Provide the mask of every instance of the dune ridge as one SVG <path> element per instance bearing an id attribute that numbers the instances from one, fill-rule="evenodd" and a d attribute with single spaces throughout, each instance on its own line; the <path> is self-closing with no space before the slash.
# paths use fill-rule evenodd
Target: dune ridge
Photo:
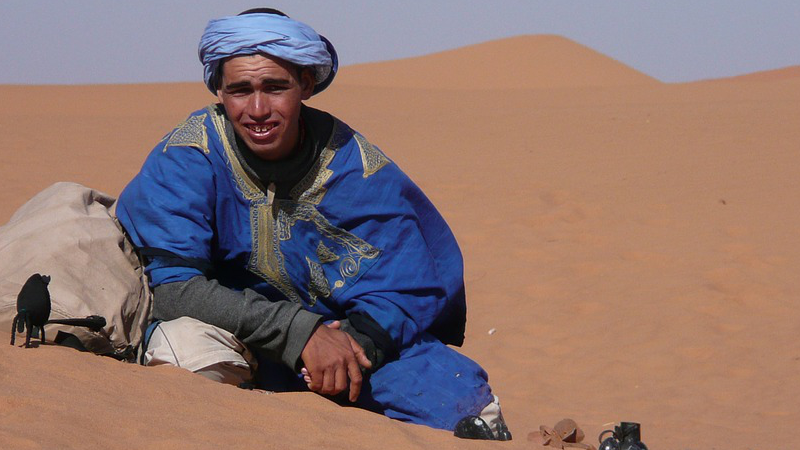
<path id="1" fill-rule="evenodd" d="M 657 80 L 569 39 L 555 35 L 526 35 L 492 41 L 423 56 L 384 62 L 347 66 L 342 69 L 337 82 L 344 85 L 440 89 L 531 89 L 554 88 L 598 87 L 656 84 Z"/>
<path id="2" fill-rule="evenodd" d="M 730 77 L 720 78 L 712 80 L 706 80 L 704 81 L 725 82 L 766 82 L 788 80 L 795 80 L 800 79 L 800 65 L 795 65 L 771 70 L 761 71 Z"/>

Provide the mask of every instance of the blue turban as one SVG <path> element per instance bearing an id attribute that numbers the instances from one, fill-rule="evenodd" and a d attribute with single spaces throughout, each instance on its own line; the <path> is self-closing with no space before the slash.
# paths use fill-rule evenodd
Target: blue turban
<path id="1" fill-rule="evenodd" d="M 201 38 L 198 51 L 200 60 L 204 66 L 204 76 L 205 84 L 212 93 L 216 94 L 217 71 L 222 60 L 229 57 L 262 53 L 273 56 L 300 66 L 314 67 L 316 83 L 313 93 L 321 92 L 332 82 L 338 68 L 338 58 L 333 46 L 325 37 L 318 34 L 309 26 L 284 16 L 265 13 L 255 13 L 243 15 L 224 17 L 209 22 Z"/>

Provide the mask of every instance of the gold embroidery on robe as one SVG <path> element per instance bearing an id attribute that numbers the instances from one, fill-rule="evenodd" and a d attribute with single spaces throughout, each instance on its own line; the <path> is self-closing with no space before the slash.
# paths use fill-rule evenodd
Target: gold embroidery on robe
<path id="1" fill-rule="evenodd" d="M 321 152 L 320 156 L 310 171 L 290 192 L 291 198 L 298 202 L 307 202 L 315 205 L 319 205 L 327 191 L 324 185 L 334 173 L 328 167 L 339 148 L 344 145 L 349 137 L 349 128 L 335 119 L 334 130 L 330 139 L 326 146 Z"/>
<path id="2" fill-rule="evenodd" d="M 327 263 L 335 261 L 339 259 L 339 256 L 337 255 L 330 249 L 321 241 L 318 244 L 316 251 L 317 257 L 322 264 Z"/>
<path id="3" fill-rule="evenodd" d="M 338 247 L 342 253 L 331 262 L 341 259 L 338 269 L 342 278 L 334 283 L 334 289 L 342 287 L 346 279 L 356 276 L 360 271 L 362 259 L 374 259 L 380 255 L 380 250 L 376 248 L 357 236 L 330 223 L 317 209 L 314 205 L 283 200 L 278 203 L 282 218 L 277 222 L 281 224 L 279 233 L 286 233 L 286 240 L 291 239 L 291 228 L 299 221 L 303 221 L 313 223 L 318 233 Z"/>
<path id="4" fill-rule="evenodd" d="M 331 295 L 331 291 L 329 283 L 321 264 L 311 260 L 310 258 L 306 257 L 309 268 L 309 278 L 310 278 L 308 290 L 310 299 L 309 304 L 310 306 L 314 306 L 318 298 L 326 298 Z"/>
<path id="5" fill-rule="evenodd" d="M 391 162 L 379 149 L 367 141 L 364 137 L 357 133 L 354 133 L 355 138 L 359 147 L 363 166 L 363 178 L 367 178 L 372 175 Z"/>
<path id="6" fill-rule="evenodd" d="M 203 114 L 198 116 L 192 116 L 181 122 L 175 130 L 169 136 L 167 143 L 164 147 L 163 152 L 166 152 L 169 147 L 193 147 L 202 151 L 206 154 L 209 154 L 208 143 L 208 138 L 205 124 L 203 124 L 208 114 Z"/>

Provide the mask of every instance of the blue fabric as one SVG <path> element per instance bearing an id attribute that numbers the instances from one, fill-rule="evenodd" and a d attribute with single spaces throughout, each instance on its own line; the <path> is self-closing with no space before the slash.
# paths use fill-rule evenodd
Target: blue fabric
<path id="1" fill-rule="evenodd" d="M 446 223 L 420 189 L 390 160 L 353 130 L 337 120 L 329 145 L 320 158 L 322 165 L 314 168 L 305 189 L 291 198 L 276 199 L 274 208 L 267 207 L 264 192 L 250 190 L 225 144 L 224 132 L 214 120 L 216 108 L 198 110 L 154 148 L 140 172 L 122 192 L 117 207 L 117 216 L 136 246 L 162 249 L 186 259 L 209 261 L 216 271 L 206 275 L 217 279 L 221 285 L 237 290 L 252 289 L 273 300 L 290 299 L 329 320 L 345 318 L 348 312 L 366 313 L 388 332 L 400 353 L 400 360 L 388 364 L 373 375 L 371 396 L 389 416 L 446 429 L 468 412 L 474 413 L 490 402 L 490 390 L 481 367 L 439 342 L 461 343 L 465 318 L 463 263 L 458 244 Z M 189 279 L 201 273 L 197 268 L 179 266 L 180 258 L 153 258 L 145 269 L 152 286 Z M 401 393 L 418 391 L 427 394 L 403 399 Z M 274 270 L 258 263 L 272 261 Z M 451 410 L 449 416 L 443 415 L 442 408 Z"/>
<path id="2" fill-rule="evenodd" d="M 469 415 L 478 415 L 493 399 L 486 372 L 475 362 L 442 343 L 428 333 L 423 333 L 410 345 L 401 351 L 399 359 L 390 362 L 370 376 L 357 402 L 360 406 L 379 411 L 391 418 L 441 429 L 453 430 L 458 421 Z"/>
<path id="3" fill-rule="evenodd" d="M 399 358 L 388 363 L 378 371 L 365 378 L 361 393 L 355 404 L 360 407 L 380 413 L 397 420 L 449 430 L 453 430 L 458 421 L 469 415 L 478 415 L 493 399 L 486 372 L 475 362 L 442 343 L 428 333 L 423 333 L 410 345 L 402 350 Z M 259 364 L 255 383 L 260 388 L 278 392 L 309 391 L 301 375 L 294 373 L 288 368 L 265 359 L 256 352 Z M 344 393 L 336 398 L 346 404 Z"/>
<path id="4" fill-rule="evenodd" d="M 149 344 L 150 339 L 153 333 L 158 326 L 163 321 L 159 320 L 155 320 L 150 323 L 146 329 L 143 341 L 143 351 L 147 351 L 146 350 Z"/>
<path id="5" fill-rule="evenodd" d="M 227 57 L 264 53 L 301 66 L 310 66 L 315 68 L 317 85 L 313 93 L 321 92 L 330 84 L 338 68 L 338 59 L 333 45 L 307 25 L 289 18 L 273 14 L 255 13 L 210 20 L 200 40 L 198 52 L 199 58 L 204 67 L 204 78 L 206 85 L 212 94 L 216 94 L 215 75 L 220 63 Z"/>

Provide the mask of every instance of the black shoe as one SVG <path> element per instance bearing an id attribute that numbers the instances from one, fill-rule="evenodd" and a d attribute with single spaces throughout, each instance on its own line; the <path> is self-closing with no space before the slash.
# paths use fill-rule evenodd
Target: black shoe
<path id="1" fill-rule="evenodd" d="M 512 440 L 512 436 L 506 425 L 503 420 L 498 426 L 498 430 L 496 430 L 496 440 L 501 441 L 508 441 Z"/>
<path id="2" fill-rule="evenodd" d="M 454 432 L 454 436 L 466 439 L 489 440 L 507 441 L 512 439 L 512 436 L 504 422 L 501 422 L 496 433 L 492 431 L 488 424 L 481 418 L 477 416 L 467 416 L 459 421 L 456 426 Z"/>

